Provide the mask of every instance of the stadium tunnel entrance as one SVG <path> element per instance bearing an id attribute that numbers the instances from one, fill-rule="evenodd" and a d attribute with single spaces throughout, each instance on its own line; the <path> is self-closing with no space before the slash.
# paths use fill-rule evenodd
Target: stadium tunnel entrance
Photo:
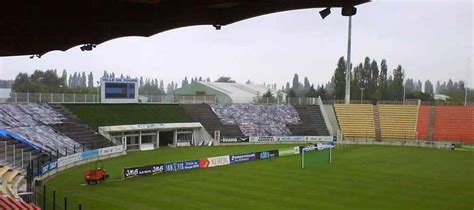
<path id="1" fill-rule="evenodd" d="M 118 145 L 124 145 L 125 150 L 133 151 L 134 150 L 150 150 L 166 146 L 171 146 L 175 147 L 184 146 L 190 146 L 197 145 L 200 141 L 213 139 L 211 137 L 200 123 L 158 123 L 154 124 L 144 124 L 128 125 L 106 126 L 99 127 L 99 133 L 109 139 L 114 143 Z"/>
<path id="2" fill-rule="evenodd" d="M 173 144 L 174 140 L 174 132 L 172 131 L 161 131 L 163 132 L 159 132 L 159 139 L 160 139 L 159 143 L 159 147 L 168 146 Z"/>

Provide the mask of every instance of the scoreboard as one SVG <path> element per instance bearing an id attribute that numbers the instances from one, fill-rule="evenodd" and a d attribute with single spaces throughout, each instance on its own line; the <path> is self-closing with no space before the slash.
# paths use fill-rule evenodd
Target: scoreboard
<path id="1" fill-rule="evenodd" d="M 101 78 L 101 103 L 138 103 L 138 80 L 136 79 L 108 78 Z"/>

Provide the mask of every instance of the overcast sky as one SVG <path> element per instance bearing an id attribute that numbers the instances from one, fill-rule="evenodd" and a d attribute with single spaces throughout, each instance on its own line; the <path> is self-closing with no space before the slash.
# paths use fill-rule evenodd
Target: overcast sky
<path id="1" fill-rule="evenodd" d="M 47 53 L 40 59 L 29 59 L 30 56 L 0 57 L 0 79 L 13 79 L 20 72 L 32 72 L 36 69 L 66 69 L 70 72 L 79 71 L 94 72 L 96 80 L 104 71 L 163 79 L 166 82 L 179 81 L 186 76 L 191 77 L 197 76 L 210 77 L 214 80 L 221 76 L 229 76 L 241 83 L 249 79 L 255 83 L 276 82 L 280 87 L 297 73 L 302 77 L 307 76 L 313 84 L 325 83 L 331 78 L 339 56 L 346 56 L 347 38 L 347 17 L 342 17 L 339 10 L 333 10 L 330 16 L 322 20 L 316 10 L 308 9 L 271 14 L 241 21 L 224 27 L 218 32 L 210 26 L 197 26 L 177 29 L 158 34 L 148 38 L 138 37 L 128 37 L 115 39 L 101 44 L 91 52 L 81 52 L 78 46 L 65 52 L 55 51 Z M 357 15 L 353 17 L 353 44 L 352 59 L 355 64 L 362 62 L 365 56 L 375 59 L 380 63 L 381 59 L 387 59 L 390 71 L 399 64 L 406 66 L 407 77 L 423 80 L 429 79 L 433 81 L 451 78 L 455 80 L 469 80 L 470 87 L 474 87 L 474 46 L 473 0 L 414 0 L 398 1 L 382 0 L 359 6 Z M 468 69 L 469 58 L 472 63 Z"/>

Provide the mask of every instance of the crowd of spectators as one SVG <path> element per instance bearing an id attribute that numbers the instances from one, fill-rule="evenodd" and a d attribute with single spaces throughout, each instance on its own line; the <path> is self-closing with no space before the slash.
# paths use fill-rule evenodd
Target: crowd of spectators
<path id="1" fill-rule="evenodd" d="M 264 105 L 250 104 L 210 104 L 213 111 L 220 119 L 224 125 L 233 125 L 237 124 L 242 132 L 246 136 L 284 136 L 291 135 L 290 130 L 285 126 L 288 125 L 301 124 L 301 121 L 295 108 L 291 105 L 279 104 Z"/>

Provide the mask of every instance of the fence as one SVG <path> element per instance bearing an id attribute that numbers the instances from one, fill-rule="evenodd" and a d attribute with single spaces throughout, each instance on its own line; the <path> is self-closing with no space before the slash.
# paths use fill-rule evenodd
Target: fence
<path id="1" fill-rule="evenodd" d="M 361 145 L 382 145 L 403 146 L 424 147 L 430 148 L 447 149 L 453 149 L 455 144 L 456 145 L 462 145 L 458 142 L 452 141 L 433 141 L 411 140 L 385 140 L 381 141 L 369 140 L 345 140 L 341 141 L 338 141 L 337 144 L 340 145 L 363 144 Z"/>
<path id="2" fill-rule="evenodd" d="M 9 98 L 0 98 L 0 103 L 38 103 L 36 102 L 45 103 L 100 103 L 100 96 L 96 94 L 78 94 L 56 93 L 11 93 Z M 219 101 L 217 97 L 212 95 L 199 96 L 193 95 L 138 95 L 139 103 L 152 103 L 150 104 L 169 103 L 229 103 L 226 101 Z M 271 97 L 273 98 L 260 97 L 255 99 L 252 103 L 261 104 L 281 104 L 304 105 L 318 105 L 318 98 L 297 97 L 293 98 L 288 97 L 284 99 Z M 464 103 L 458 102 L 441 102 L 437 101 L 433 102 L 422 102 L 418 100 L 413 100 L 409 99 L 404 101 L 377 101 L 376 104 L 388 104 L 411 105 L 425 104 L 428 105 L 464 105 Z M 345 100 L 322 100 L 322 104 L 344 104 Z M 352 100 L 350 104 L 373 104 L 375 101 L 367 100 Z M 468 102 L 467 105 L 474 105 L 474 102 Z"/>
<path id="3" fill-rule="evenodd" d="M 113 146 L 80 152 L 54 159 L 47 162 L 46 161 L 34 168 L 32 163 L 28 171 L 30 172 L 31 177 L 35 177 L 36 183 L 33 185 L 32 192 L 35 192 L 34 197 L 30 200 L 43 209 L 65 209 L 63 210 L 72 209 L 82 209 L 82 204 L 76 200 L 70 199 L 65 195 L 61 195 L 52 189 L 49 189 L 46 184 L 40 182 L 45 180 L 59 172 L 78 165 L 119 156 L 126 154 L 121 144 L 117 146 Z M 38 171 L 35 173 L 35 169 Z"/>
<path id="4" fill-rule="evenodd" d="M 96 94 L 78 94 L 56 93 L 11 93 L 9 98 L 0 98 L 0 103 L 100 103 L 100 96 Z M 185 96 L 163 95 L 140 95 L 138 98 L 140 103 L 218 103 L 216 96 Z"/>
<path id="5" fill-rule="evenodd" d="M 55 93 L 11 93 L 10 98 L 4 98 L 0 100 L 9 103 L 31 103 L 35 102 L 46 103 L 100 103 L 100 97 L 96 94 L 77 94 Z"/>
<path id="6" fill-rule="evenodd" d="M 42 186 L 42 187 L 38 189 L 37 194 L 37 198 L 35 203 L 42 209 L 61 210 L 81 210 L 83 209 L 83 205 L 78 201 L 67 197 L 54 190 L 49 189 L 46 184 Z M 89 209 L 86 207 L 84 207 L 84 209 Z"/>
<path id="7" fill-rule="evenodd" d="M 15 144 L 11 145 L 8 145 L 7 141 L 4 141 L 0 142 L 0 159 L 4 160 L 12 165 L 12 166 L 17 167 L 26 168 L 27 166 L 33 158 L 33 153 L 31 150 L 27 151 L 26 152 L 24 148 L 18 148 Z"/>

